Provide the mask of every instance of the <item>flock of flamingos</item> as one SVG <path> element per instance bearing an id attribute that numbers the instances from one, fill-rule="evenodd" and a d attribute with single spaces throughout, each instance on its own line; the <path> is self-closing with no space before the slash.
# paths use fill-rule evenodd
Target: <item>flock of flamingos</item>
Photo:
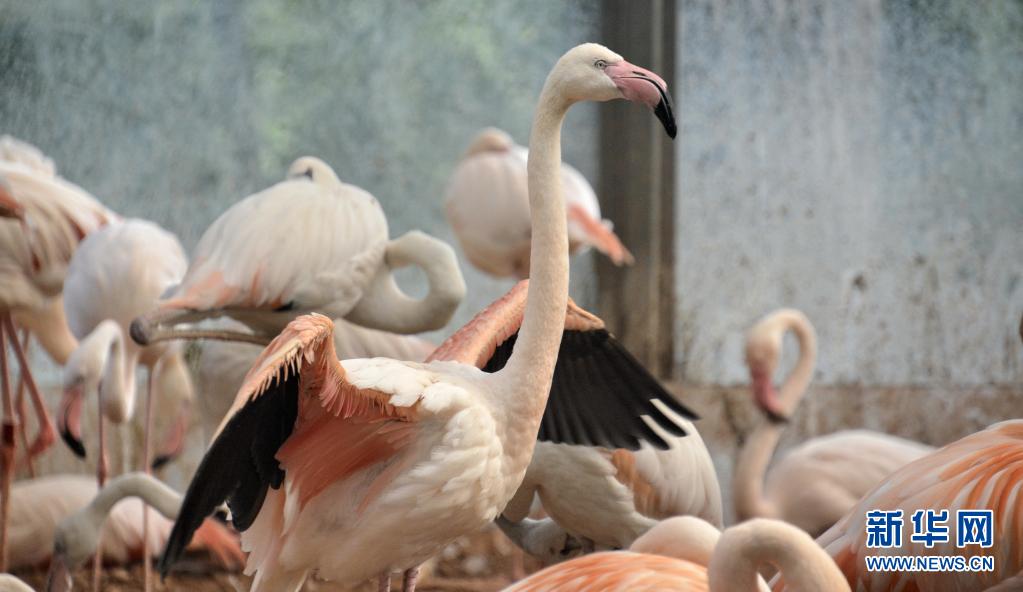
<path id="1" fill-rule="evenodd" d="M 152 222 L 121 217 L 57 174 L 52 162 L 31 145 L 5 136 L 0 143 L 0 343 L 3 398 L 0 570 L 49 565 L 48 590 L 70 590 L 73 573 L 92 557 L 95 590 L 104 564 L 144 557 L 146 589 L 152 587 L 151 556 L 165 576 L 188 549 L 208 551 L 227 566 L 244 564 L 255 591 L 294 591 L 311 575 L 349 585 L 375 579 L 389 591 L 393 572 L 402 572 L 402 590 L 415 589 L 419 567 L 455 539 L 495 523 L 515 543 L 550 566 L 512 584 L 509 590 L 916 591 L 1023 591 L 1023 420 L 1008 420 L 938 449 L 879 433 L 849 430 L 805 442 L 769 467 L 780 435 L 812 379 L 816 353 L 815 329 L 797 310 L 783 309 L 759 321 L 747 334 L 746 360 L 761 423 L 748 438 L 735 468 L 735 510 L 742 523 L 724 530 L 719 482 L 692 412 L 665 390 L 606 330 L 602 321 L 567 298 L 569 253 L 591 245 L 621 265 L 633 258 L 600 214 L 593 191 L 579 173 L 561 162 L 561 122 L 574 102 L 626 99 L 651 109 L 672 138 L 677 131 L 667 86 L 661 78 L 595 43 L 569 50 L 551 70 L 538 101 L 527 150 L 496 129 L 482 131 L 453 172 L 446 199 L 447 215 L 470 262 L 493 275 L 526 278 L 438 347 L 412 335 L 445 327 L 467 291 L 451 247 L 417 230 L 391 240 L 382 208 L 370 193 L 341 181 L 327 164 L 310 156 L 294 161 L 284 181 L 235 203 L 207 229 L 189 261 L 176 238 Z M 865 534 L 867 510 L 993 509 L 995 545 L 987 549 L 905 543 L 901 553 L 994 555 L 994 572 L 867 572 Z M 110 478 L 103 423 L 125 423 L 136 414 L 136 368 L 147 367 L 141 471 Z M 148 474 L 181 452 L 194 390 L 201 395 L 210 444 L 184 496 Z M 16 467 L 33 473 L 33 460 L 60 437 L 77 454 L 95 462 L 97 476 L 61 475 L 13 480 Z M 52 419 L 25 360 L 30 337 L 63 367 L 63 398 Z M 424 270 L 430 292 L 418 300 L 401 291 L 392 271 L 414 265 Z M 778 389 L 773 382 L 786 332 L 799 340 L 800 360 Z M 178 402 L 182 411 L 154 428 L 154 399 Z M 188 340 L 203 340 L 194 376 L 183 354 Z M 96 433 L 83 434 L 83 410 L 92 405 L 99 412 Z M 29 589 L 5 574 L 0 590 Z"/>

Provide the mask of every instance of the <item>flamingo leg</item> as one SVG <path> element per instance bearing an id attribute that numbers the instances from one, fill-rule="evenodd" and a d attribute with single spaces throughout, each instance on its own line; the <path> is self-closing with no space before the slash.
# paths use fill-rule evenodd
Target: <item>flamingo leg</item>
<path id="1" fill-rule="evenodd" d="M 151 368 L 147 376 L 147 388 L 144 433 L 143 456 L 143 469 L 146 475 L 151 475 L 151 438 L 153 419 L 153 372 Z M 143 502 L 143 557 L 144 579 L 144 592 L 152 592 L 152 570 L 149 543 L 149 517 L 148 506 Z"/>
<path id="2" fill-rule="evenodd" d="M 101 394 L 97 392 L 98 410 L 98 417 L 99 451 L 97 465 L 97 476 L 98 488 L 102 488 L 106 480 L 108 468 L 105 441 L 105 423 L 103 415 L 103 402 Z M 102 553 L 103 533 L 102 528 L 97 538 L 95 555 L 94 556 L 92 578 L 92 588 L 93 592 L 100 592 L 101 588 L 102 568 Z"/>
<path id="3" fill-rule="evenodd" d="M 21 369 L 21 376 L 27 388 L 35 410 L 39 426 L 39 432 L 27 453 L 31 457 L 36 457 L 52 445 L 56 438 L 55 430 L 49 412 L 36 384 L 27 360 L 27 356 L 18 339 L 12 318 L 8 312 L 3 321 L 5 332 L 11 337 L 12 346 Z"/>
<path id="4" fill-rule="evenodd" d="M 378 587 L 377 592 L 390 592 L 391 589 L 390 572 L 385 572 L 379 576 L 378 583 Z"/>
<path id="5" fill-rule="evenodd" d="M 418 565 L 417 567 L 410 568 L 405 571 L 403 575 L 402 592 L 414 592 L 419 575 L 420 569 Z"/>
<path id="6" fill-rule="evenodd" d="M 0 325 L 0 378 L 2 390 L 3 417 L 2 426 L 2 441 L 0 441 L 0 461 L 3 465 L 0 469 L 0 572 L 7 572 L 8 520 L 10 493 L 14 470 L 14 458 L 16 445 L 14 436 L 17 424 L 13 402 L 10 390 L 10 379 L 7 361 L 7 354 L 6 333 L 4 329 L 5 323 Z M 9 313 L 4 313 L 4 319 L 9 318 Z"/>
<path id="7" fill-rule="evenodd" d="M 15 391 L 14 406 L 18 415 L 18 436 L 21 446 L 25 451 L 30 449 L 26 430 L 27 418 L 27 409 L 24 395 L 25 393 L 25 383 L 23 377 L 20 377 Z M 31 455 L 26 455 L 25 460 L 28 470 L 30 478 L 35 478 L 34 462 Z M 24 342 L 27 350 L 27 337 Z"/>

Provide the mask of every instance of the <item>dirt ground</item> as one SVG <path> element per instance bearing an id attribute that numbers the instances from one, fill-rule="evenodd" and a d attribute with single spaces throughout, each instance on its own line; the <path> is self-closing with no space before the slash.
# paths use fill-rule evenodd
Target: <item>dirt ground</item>
<path id="1" fill-rule="evenodd" d="M 424 592 L 490 592 L 502 589 L 513 581 L 515 555 L 521 553 L 498 531 L 494 528 L 470 537 L 463 537 L 450 545 L 436 558 L 423 568 L 417 590 Z M 155 591 L 222 592 L 236 592 L 249 590 L 250 579 L 240 573 L 225 572 L 213 566 L 206 560 L 197 556 L 190 556 L 179 564 L 165 582 L 156 581 Z M 105 568 L 102 589 L 106 592 L 134 592 L 143 590 L 142 564 Z M 308 580 L 303 588 L 303 592 L 376 592 L 376 584 L 371 582 L 352 588 L 343 587 L 314 579 Z M 15 574 L 36 590 L 44 590 L 46 571 L 15 572 Z M 79 591 L 90 591 L 91 568 L 84 566 L 76 573 L 74 590 Z M 526 556 L 522 559 L 524 573 L 530 573 L 542 567 L 536 560 Z M 400 590 L 400 578 L 396 573 L 392 580 L 392 589 Z"/>

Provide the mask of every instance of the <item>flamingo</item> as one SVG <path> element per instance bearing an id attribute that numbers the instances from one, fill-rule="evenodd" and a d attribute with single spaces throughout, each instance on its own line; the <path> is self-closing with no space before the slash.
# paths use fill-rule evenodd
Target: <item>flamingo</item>
<path id="1" fill-rule="evenodd" d="M 507 588 L 504 592 L 635 592 L 673 590 L 688 592 L 733 592 L 769 589 L 757 573 L 760 566 L 773 565 L 788 579 L 790 592 L 846 592 L 850 590 L 841 573 L 823 550 L 804 532 L 784 522 L 767 519 L 755 519 L 720 532 L 705 521 L 689 516 L 664 520 L 634 542 L 628 551 L 601 552 L 549 567 Z"/>
<path id="2" fill-rule="evenodd" d="M 99 413 L 97 479 L 101 487 L 106 480 L 108 469 L 103 419 L 118 423 L 127 422 L 134 414 L 137 365 L 149 368 L 143 451 L 143 465 L 148 471 L 151 463 L 152 399 L 154 390 L 173 401 L 188 402 L 192 397 L 192 387 L 180 344 L 162 344 L 140 347 L 127 338 L 128 326 L 134 317 L 151 308 L 161 293 L 179 281 L 185 272 L 187 262 L 181 245 L 173 235 L 150 221 L 131 219 L 109 225 L 87 237 L 76 252 L 69 266 L 64 288 L 66 315 L 73 334 L 81 341 L 64 368 L 64 395 L 58 416 L 58 428 L 65 442 L 78 456 L 85 457 L 80 428 L 83 399 L 86 393 L 96 392 Z M 169 433 L 171 438 L 158 456 L 162 464 L 182 449 L 188 418 L 186 411 L 181 413 Z"/>
<path id="3" fill-rule="evenodd" d="M 297 591 L 313 568 L 324 578 L 351 584 L 379 576 L 382 590 L 389 589 L 391 571 L 405 570 L 404 590 L 414 590 L 417 566 L 457 537 L 476 531 L 493 520 L 509 501 L 524 476 L 544 414 L 568 306 L 568 243 L 559 175 L 561 123 L 570 105 L 580 100 L 632 99 L 652 107 L 671 136 L 676 130 L 665 83 L 654 74 L 625 62 L 619 55 L 594 43 L 569 50 L 556 64 L 544 86 L 534 120 L 529 165 L 531 214 L 534 226 L 529 293 L 523 319 L 504 369 L 490 374 L 464 359 L 486 360 L 502 338 L 517 334 L 513 327 L 499 334 L 478 332 L 489 317 L 506 313 L 501 299 L 447 341 L 461 344 L 445 351 L 459 360 L 410 363 L 383 358 L 337 361 L 329 318 L 316 314 L 297 317 L 260 355 L 188 488 L 182 510 L 159 564 L 165 575 L 200 521 L 226 499 L 249 556 L 247 571 L 256 573 L 252 590 Z M 672 426 L 649 400 L 613 400 L 598 406 L 579 406 L 544 421 L 552 439 L 568 442 L 602 443 L 616 447 L 637 443 L 636 433 L 662 442 L 636 411 L 649 414 L 651 421 Z M 573 404 L 551 399 L 552 416 Z M 613 372 L 615 356 L 609 353 L 604 365 Z"/>
<path id="4" fill-rule="evenodd" d="M 444 243 L 416 230 L 388 242 L 388 224 L 379 203 L 368 192 L 340 181 L 330 166 L 315 157 L 303 157 L 292 163 L 286 180 L 238 202 L 222 214 L 200 238 L 193 261 L 180 285 L 154 309 L 134 321 L 130 334 L 140 345 L 172 338 L 210 338 L 250 341 L 264 345 L 296 316 L 313 311 L 385 331 L 408 334 L 438 329 L 446 324 L 465 295 L 465 286 L 453 251 Z M 390 270 L 411 265 L 423 267 L 430 291 L 421 301 L 409 297 L 399 289 Z M 213 329 L 179 328 L 175 325 L 224 316 L 232 318 L 251 328 L 251 333 Z"/>
<path id="5" fill-rule="evenodd" d="M 1023 450 L 1023 420 L 1003 421 L 952 443 L 903 467 L 882 482 L 852 508 L 841 521 L 817 540 L 836 562 L 853 588 L 865 592 L 883 592 L 901 590 L 917 590 L 921 592 L 1006 592 L 1023 588 Z M 994 556 L 994 571 L 928 572 L 867 572 L 864 556 L 880 554 Z M 874 510 L 902 510 L 904 516 L 902 545 L 900 549 L 871 549 L 866 547 L 866 513 Z M 958 510 L 989 510 L 993 512 L 992 547 L 972 546 L 958 548 L 955 543 Z M 912 541 L 912 515 L 918 510 L 948 510 L 949 543 L 926 548 L 925 543 Z"/>
<path id="6" fill-rule="evenodd" d="M 18 204 L 22 220 L 0 219 L 0 311 L 0 390 L 2 394 L 3 418 L 0 445 L 0 572 L 6 568 L 8 501 L 14 471 L 16 419 L 15 406 L 10 387 L 7 348 L 9 342 L 21 369 L 20 377 L 27 388 L 38 420 L 39 432 L 32 444 L 27 446 L 29 461 L 48 447 L 55 437 L 47 409 L 30 370 L 23 345 L 15 330 L 15 317 L 21 315 L 36 316 L 41 311 L 52 311 L 53 299 L 60 294 L 66 267 L 77 245 L 86 235 L 117 217 L 83 190 L 56 175 L 51 162 L 40 158 L 41 153 L 34 147 L 4 135 L 0 140 L 0 176 L 5 182 L 5 194 Z"/>
<path id="7" fill-rule="evenodd" d="M 764 317 L 749 330 L 746 346 L 746 361 L 750 372 L 754 398 L 765 417 L 747 440 L 738 459 L 734 480 L 735 508 L 740 519 L 755 517 L 779 518 L 796 525 L 815 536 L 821 534 L 846 514 L 858 500 L 884 478 L 899 468 L 933 451 L 932 447 L 894 436 L 865 430 L 847 430 L 812 439 L 789 451 L 772 469 L 765 479 L 766 470 L 784 427 L 807 388 L 812 376 L 816 355 L 816 335 L 812 325 L 803 313 L 792 309 L 781 309 Z M 783 334 L 792 330 L 800 345 L 800 359 L 778 392 L 770 380 L 778 365 Z"/>
<path id="8" fill-rule="evenodd" d="M 527 149 L 516 144 L 506 132 L 495 128 L 486 128 L 475 137 L 450 177 L 445 196 L 445 213 L 466 255 L 478 269 L 495 276 L 524 278 L 528 276 L 531 232 L 527 183 Z M 611 222 L 600 218 L 599 204 L 593 189 L 578 170 L 563 162 L 561 166 L 561 183 L 566 204 L 570 253 L 575 253 L 591 246 L 610 258 L 615 265 L 631 265 L 635 260 L 613 231 Z"/>
<path id="9" fill-rule="evenodd" d="M 66 592 L 71 590 L 73 570 L 94 553 L 100 539 L 100 531 L 116 531 L 114 552 L 105 551 L 104 557 L 114 556 L 118 562 L 124 562 L 133 557 L 147 553 L 146 549 L 158 549 L 167 538 L 181 507 L 181 495 L 158 480 L 144 473 L 135 472 L 118 476 L 105 485 L 84 507 L 61 519 L 52 537 L 52 552 L 47 580 L 47 592 Z M 214 520 L 208 519 L 202 523 L 189 549 L 194 550 L 207 550 L 225 567 L 232 568 L 242 565 L 244 557 L 235 534 Z M 154 527 L 148 536 L 138 531 L 142 505 L 141 501 L 157 512 L 150 519 Z M 139 539 L 149 541 L 149 545 L 139 545 Z M 123 502 L 124 498 L 141 498 Z"/>

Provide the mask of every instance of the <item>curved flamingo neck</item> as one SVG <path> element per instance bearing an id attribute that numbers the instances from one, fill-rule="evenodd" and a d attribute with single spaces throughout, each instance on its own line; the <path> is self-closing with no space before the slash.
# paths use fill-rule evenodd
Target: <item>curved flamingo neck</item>
<path id="1" fill-rule="evenodd" d="M 418 231 L 411 231 L 387 244 L 385 251 L 385 262 L 365 294 L 346 318 L 354 323 L 384 331 L 402 334 L 412 334 L 441 328 L 446 325 L 465 296 L 466 286 L 460 271 L 455 253 L 446 243 Z M 411 265 L 418 266 L 424 271 L 428 285 L 428 294 L 422 299 L 412 298 L 403 292 L 394 279 L 393 270 Z"/>
<path id="2" fill-rule="evenodd" d="M 804 395 L 811 381 L 815 365 L 817 352 L 815 332 L 806 317 L 799 313 L 783 316 L 783 328 L 794 333 L 798 341 L 800 353 L 799 359 L 779 390 L 779 398 L 782 404 L 787 410 L 790 415 Z"/>
<path id="3" fill-rule="evenodd" d="M 775 518 L 779 515 L 775 503 L 764 496 L 764 479 L 784 426 L 778 423 L 763 419 L 745 443 L 737 463 L 733 485 L 737 513 L 743 519 L 758 517 Z M 779 400 L 788 415 L 792 413 L 799 401 L 803 397 L 812 378 L 816 357 L 816 334 L 804 315 L 795 311 L 781 311 L 772 319 L 777 325 L 776 348 L 780 349 L 784 332 L 791 330 L 796 336 L 800 349 L 800 357 L 792 371 L 785 380 L 779 392 Z"/>
<path id="4" fill-rule="evenodd" d="M 115 504 L 125 498 L 132 497 L 140 498 L 170 520 L 176 519 L 180 509 L 181 496 L 169 487 L 158 480 L 139 471 L 118 476 L 110 480 L 107 485 L 103 487 L 88 507 L 88 513 L 105 518 Z"/>
<path id="5" fill-rule="evenodd" d="M 786 583 L 786 589 L 800 592 L 821 591 L 838 592 L 849 591 L 849 586 L 841 572 L 826 553 L 807 534 L 795 527 L 779 521 L 762 519 L 750 521 L 728 529 L 723 533 L 711 559 L 708 574 L 711 592 L 718 592 L 758 589 L 758 569 L 765 564 L 776 566 Z"/>
<path id="6" fill-rule="evenodd" d="M 102 367 L 102 375 L 98 390 L 102 408 L 109 419 L 119 423 L 131 417 L 133 413 L 136 387 L 135 374 L 136 370 L 137 352 L 130 355 L 126 349 L 123 336 L 119 326 L 114 321 L 103 321 L 94 332 L 99 331 L 100 355 L 104 356 Z"/>

